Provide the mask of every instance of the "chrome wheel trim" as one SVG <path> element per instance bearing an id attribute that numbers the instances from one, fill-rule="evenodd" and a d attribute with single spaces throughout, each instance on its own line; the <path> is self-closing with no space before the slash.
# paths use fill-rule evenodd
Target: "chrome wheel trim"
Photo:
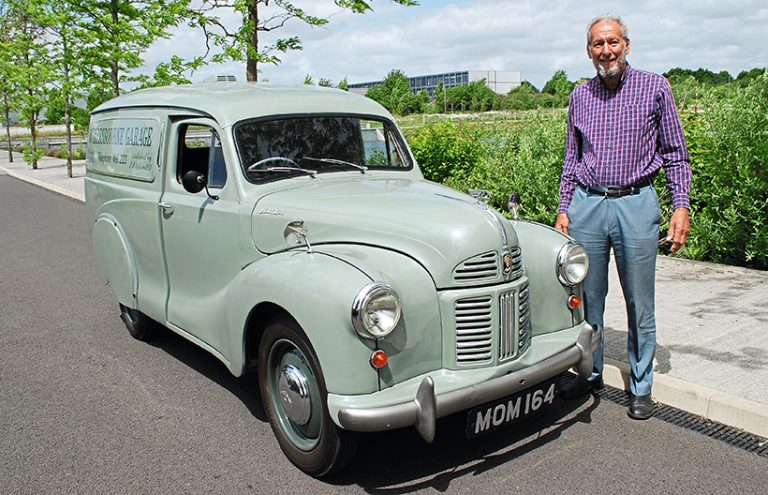
<path id="1" fill-rule="evenodd" d="M 289 441 L 298 449 L 308 451 L 317 446 L 321 437 L 323 411 L 320 391 L 312 368 L 303 352 L 289 339 L 280 339 L 273 344 L 269 352 L 267 363 L 267 383 L 270 400 L 279 426 Z M 290 389 L 291 385 L 298 386 L 296 392 Z M 291 399 L 287 403 L 284 399 Z M 289 380 L 295 381 L 289 384 Z"/>

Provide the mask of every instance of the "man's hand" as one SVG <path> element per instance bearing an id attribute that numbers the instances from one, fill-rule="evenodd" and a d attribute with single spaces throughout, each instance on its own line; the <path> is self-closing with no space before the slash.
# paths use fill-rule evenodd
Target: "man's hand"
<path id="1" fill-rule="evenodd" d="M 676 208 L 670 219 L 669 229 L 666 240 L 672 242 L 672 245 L 670 249 L 672 253 L 676 253 L 686 242 L 690 231 L 689 209 L 680 207 L 682 208 Z"/>
<path id="2" fill-rule="evenodd" d="M 561 212 L 563 213 L 558 213 L 555 226 L 553 227 L 557 230 L 567 235 L 568 235 L 568 230 L 569 220 L 566 212 Z"/>

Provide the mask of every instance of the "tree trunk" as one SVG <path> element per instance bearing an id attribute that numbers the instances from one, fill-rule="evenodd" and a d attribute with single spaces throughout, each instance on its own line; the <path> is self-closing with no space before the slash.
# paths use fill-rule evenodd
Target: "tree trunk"
<path id="1" fill-rule="evenodd" d="M 73 152 L 72 145 L 71 116 L 71 96 L 70 75 L 69 64 L 65 55 L 63 64 L 64 88 L 64 100 L 65 106 L 64 110 L 65 116 L 65 126 L 67 142 L 67 158 L 66 167 L 68 177 L 73 178 L 72 157 Z M 68 41 L 66 35 L 62 35 L 63 51 L 65 54 L 69 52 Z"/>
<path id="2" fill-rule="evenodd" d="M 10 110 L 7 99 L 7 95 L 4 95 L 4 102 L 5 118 L 7 134 L 8 150 L 9 158 L 9 162 L 13 163 L 13 156 L 12 143 L 10 129 Z"/>
<path id="3" fill-rule="evenodd" d="M 71 119 L 71 110 L 70 97 L 67 93 L 65 96 L 65 123 L 67 143 L 68 154 L 67 159 L 67 173 L 68 177 L 73 178 L 72 154 L 73 154 L 72 140 Z"/>
<path id="4" fill-rule="evenodd" d="M 118 34 L 119 10 L 118 0 L 111 0 L 111 11 L 113 24 L 112 29 L 113 40 L 111 41 L 115 44 L 111 48 L 116 50 Z M 120 95 L 119 84 L 119 61 L 115 58 L 110 62 L 111 72 L 111 80 L 113 91 L 113 96 L 117 97 Z"/>
<path id="5" fill-rule="evenodd" d="M 36 132 L 36 126 L 37 114 L 35 111 L 30 117 L 30 122 L 31 142 L 32 168 L 34 170 L 38 169 L 37 149 Z"/>
<path id="6" fill-rule="evenodd" d="M 258 0 L 251 0 L 251 3 L 249 7 L 249 20 L 252 24 L 253 28 L 247 53 L 246 70 L 246 75 L 247 81 L 252 82 L 258 81 L 258 72 L 257 67 L 258 61 L 254 55 L 258 53 L 258 24 L 259 20 L 258 15 Z"/>

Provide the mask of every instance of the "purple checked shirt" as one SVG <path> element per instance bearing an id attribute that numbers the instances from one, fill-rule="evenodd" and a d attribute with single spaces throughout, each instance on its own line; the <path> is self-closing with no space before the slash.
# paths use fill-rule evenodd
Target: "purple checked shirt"
<path id="1" fill-rule="evenodd" d="M 674 207 L 689 207 L 688 195 L 691 183 L 691 167 L 682 128 L 669 83 L 661 76 L 627 67 L 616 90 L 607 88 L 598 76 L 574 89 L 570 99 L 564 166 L 561 179 L 559 212 L 566 212 L 578 184 L 589 186 L 630 186 L 642 183 L 652 178 L 663 165 Z"/>

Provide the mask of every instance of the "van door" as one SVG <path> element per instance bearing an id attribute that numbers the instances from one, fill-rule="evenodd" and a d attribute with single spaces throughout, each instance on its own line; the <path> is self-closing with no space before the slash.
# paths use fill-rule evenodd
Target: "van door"
<path id="1" fill-rule="evenodd" d="M 221 355 L 226 345 L 224 327 L 225 318 L 223 311 L 227 287 L 240 271 L 237 215 L 238 195 L 234 178 L 235 168 L 227 165 L 220 138 L 221 132 L 214 120 L 197 118 L 178 121 L 171 124 L 169 144 L 169 160 L 166 168 L 165 187 L 160 203 L 162 232 L 169 287 L 166 307 L 167 321 L 208 346 Z M 210 194 L 219 198 L 214 200 L 204 190 L 195 194 L 186 191 L 181 184 L 182 175 L 191 170 L 202 172 L 207 176 Z"/>

